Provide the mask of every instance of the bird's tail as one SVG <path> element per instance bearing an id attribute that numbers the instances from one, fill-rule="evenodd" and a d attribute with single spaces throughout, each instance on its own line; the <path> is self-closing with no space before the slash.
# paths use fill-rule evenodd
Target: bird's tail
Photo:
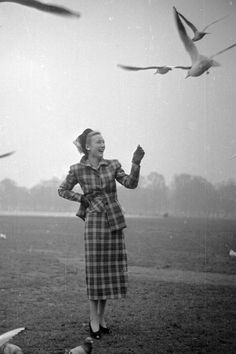
<path id="1" fill-rule="evenodd" d="M 26 329 L 24 327 L 20 327 L 22 328 L 15 329 L 7 332 L 1 335 L 0 336 L 0 346 L 1 346 L 9 341 L 9 340 L 22 331 Z"/>

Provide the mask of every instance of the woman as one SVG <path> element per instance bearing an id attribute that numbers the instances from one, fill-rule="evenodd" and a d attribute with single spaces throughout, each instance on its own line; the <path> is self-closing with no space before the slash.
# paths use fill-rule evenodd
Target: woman
<path id="1" fill-rule="evenodd" d="M 123 230 L 126 226 L 124 215 L 117 199 L 116 186 L 116 180 L 127 188 L 136 188 L 138 184 L 140 167 L 140 163 L 144 155 L 143 150 L 139 145 L 133 155 L 131 171 L 129 175 L 125 174 L 118 160 L 107 160 L 103 158 L 105 147 L 105 143 L 102 135 L 98 132 L 87 128 L 74 142 L 80 153 L 84 154 L 80 162 L 71 166 L 68 174 L 65 180 L 59 188 L 58 192 L 61 197 L 74 201 L 80 202 L 80 207 L 76 215 L 85 220 L 85 261 L 87 292 L 90 306 L 90 321 L 89 323 L 90 333 L 93 338 L 100 339 L 102 334 L 109 334 L 110 331 L 106 324 L 104 316 L 106 303 L 106 299 L 125 297 L 127 290 L 127 256 L 125 247 Z M 83 190 L 83 194 L 77 193 L 71 190 L 78 182 Z"/>

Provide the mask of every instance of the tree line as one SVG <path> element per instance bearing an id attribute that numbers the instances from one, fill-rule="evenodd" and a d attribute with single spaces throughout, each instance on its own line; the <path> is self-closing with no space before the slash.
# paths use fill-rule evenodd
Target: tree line
<path id="1" fill-rule="evenodd" d="M 161 216 L 166 217 L 169 215 L 199 217 L 236 217 L 236 182 L 231 180 L 217 184 L 212 184 L 203 177 L 186 174 L 180 174 L 175 176 L 169 186 L 167 186 L 164 176 L 156 172 L 152 172 L 147 176 L 141 176 L 139 186 L 134 190 L 128 190 L 118 185 L 118 198 L 126 214 L 137 215 Z M 76 212 L 79 206 L 78 203 L 68 201 L 59 197 L 57 191 L 61 181 L 55 177 L 51 179 L 43 181 L 31 188 L 19 186 L 12 179 L 5 179 L 0 182 L 0 211 L 26 211 L 49 212 Z M 81 192 L 80 188 L 76 187 L 78 191 Z"/>

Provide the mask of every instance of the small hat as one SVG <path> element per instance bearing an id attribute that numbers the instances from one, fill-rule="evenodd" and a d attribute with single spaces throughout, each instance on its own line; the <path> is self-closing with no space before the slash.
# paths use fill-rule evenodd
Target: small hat
<path id="1" fill-rule="evenodd" d="M 77 137 L 73 142 L 74 144 L 77 148 L 80 153 L 82 153 L 86 154 L 86 143 L 87 135 L 92 132 L 93 132 L 93 130 L 89 128 L 88 128 L 84 130 L 82 134 Z"/>

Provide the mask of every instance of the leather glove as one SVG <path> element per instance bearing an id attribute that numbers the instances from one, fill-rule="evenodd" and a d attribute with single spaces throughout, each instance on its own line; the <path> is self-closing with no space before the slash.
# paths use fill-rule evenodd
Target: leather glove
<path id="1" fill-rule="evenodd" d="M 85 209 L 89 207 L 90 203 L 90 202 L 83 194 L 81 197 L 81 203 L 84 207 Z"/>
<path id="2" fill-rule="evenodd" d="M 143 158 L 145 153 L 141 146 L 139 144 L 133 155 L 132 162 L 133 163 L 139 165 L 140 165 L 140 163 L 142 159 Z"/>

